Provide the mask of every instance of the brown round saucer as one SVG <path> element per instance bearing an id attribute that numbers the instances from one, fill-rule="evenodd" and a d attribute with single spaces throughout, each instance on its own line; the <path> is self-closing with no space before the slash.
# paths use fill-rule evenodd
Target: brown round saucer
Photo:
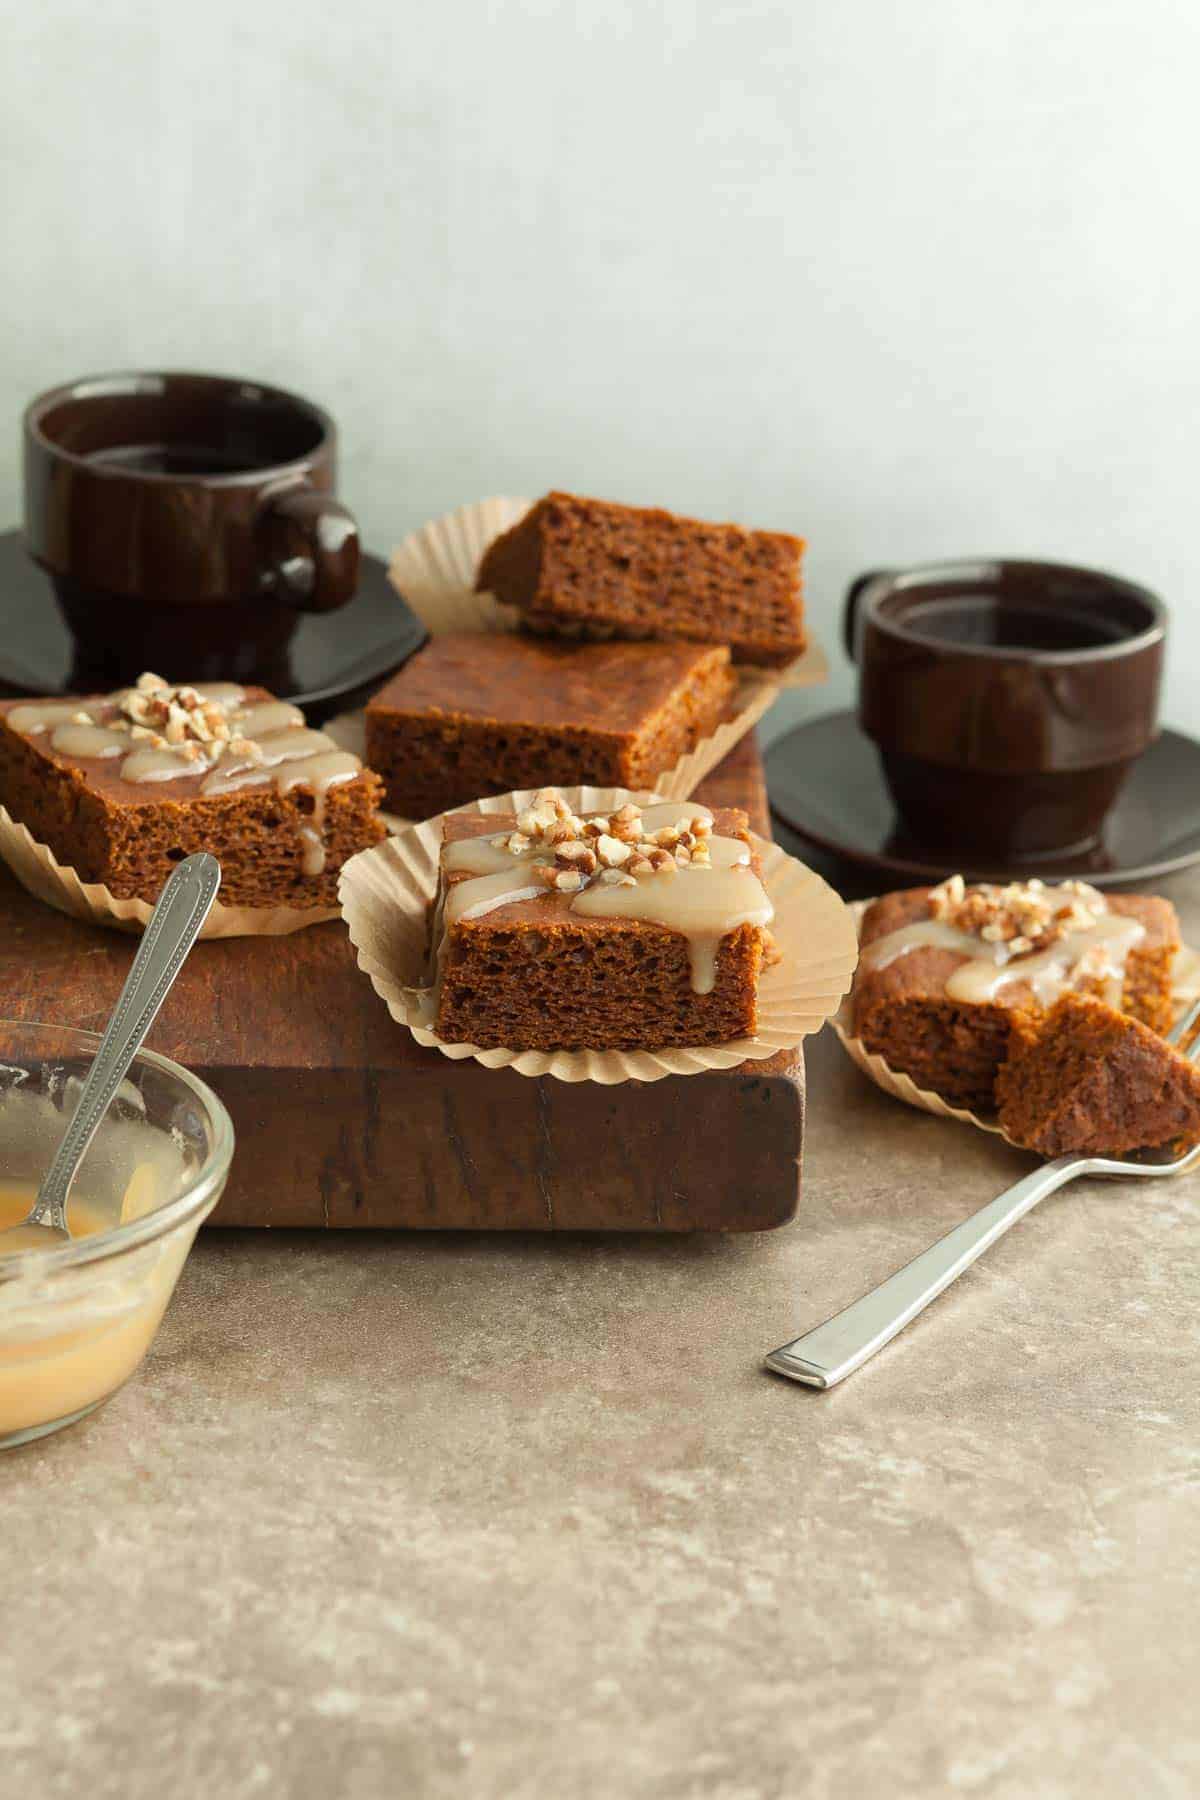
<path id="1" fill-rule="evenodd" d="M 330 613 L 301 615 L 288 651 L 288 667 L 271 685 L 278 696 L 304 708 L 313 723 L 360 704 L 426 640 L 425 628 L 391 585 L 383 559 L 362 554 L 358 591 L 343 607 Z M 73 643 L 55 600 L 51 580 L 28 555 L 20 529 L 0 533 L 0 696 L 26 695 L 51 696 L 81 689 L 72 684 Z"/>
<path id="2" fill-rule="evenodd" d="M 1200 862 L 1200 741 L 1166 729 L 1135 764 L 1097 843 L 1077 850 L 1028 859 L 991 863 L 922 845 L 903 833 L 896 821 L 874 744 L 860 731 L 855 714 L 846 710 L 804 723 L 771 746 L 764 760 L 772 811 L 802 839 L 840 859 L 914 882 L 939 879 L 958 871 L 971 880 L 1083 879 L 1099 887 L 1138 882 L 1176 872 Z"/>

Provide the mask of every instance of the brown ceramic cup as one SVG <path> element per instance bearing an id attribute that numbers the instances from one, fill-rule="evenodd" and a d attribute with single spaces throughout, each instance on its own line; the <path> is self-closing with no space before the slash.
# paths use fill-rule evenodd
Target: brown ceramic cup
<path id="1" fill-rule="evenodd" d="M 76 647 L 72 685 L 117 684 L 148 668 L 174 679 L 221 677 L 279 683 L 286 669 L 287 648 L 301 613 L 335 609 L 353 597 L 358 580 L 359 542 L 354 517 L 334 498 L 337 432 L 324 409 L 287 391 L 236 379 L 185 373 L 130 373 L 84 379 L 42 394 L 24 416 L 25 534 L 28 550 L 49 575 Z"/>
<path id="2" fill-rule="evenodd" d="M 846 599 L 846 647 L 859 666 L 859 723 L 876 744 L 898 816 L 914 839 L 933 848 L 1024 859 L 1094 844 L 1131 766 L 1156 736 L 1167 610 L 1153 593 L 1122 578 L 1082 568 L 1028 561 L 964 561 L 869 574 L 853 584 Z"/>

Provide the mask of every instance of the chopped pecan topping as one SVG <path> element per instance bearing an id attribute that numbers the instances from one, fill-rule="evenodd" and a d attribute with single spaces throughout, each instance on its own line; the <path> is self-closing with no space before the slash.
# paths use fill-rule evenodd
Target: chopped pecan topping
<path id="1" fill-rule="evenodd" d="M 605 834 L 596 839 L 596 853 L 601 863 L 608 867 L 617 866 L 626 862 L 631 856 L 630 845 L 610 835 Z"/>
<path id="2" fill-rule="evenodd" d="M 132 735 L 139 730 L 149 733 L 172 747 L 198 746 L 213 754 L 213 746 L 229 742 L 232 736 L 231 722 L 224 709 L 189 685 L 173 686 L 155 674 L 145 673 L 118 700 L 119 723 L 129 722 Z M 198 760 L 197 756 L 189 756 L 185 760 Z"/>
<path id="3" fill-rule="evenodd" d="M 1039 879 L 1005 885 L 989 884 L 966 885 L 961 875 L 953 875 L 929 891 L 928 905 L 931 916 L 994 947 L 996 955 L 1004 961 L 1044 951 L 1068 933 L 1090 930 L 1107 907 L 1102 894 L 1084 882 L 1072 881 L 1050 889 Z"/>
<path id="4" fill-rule="evenodd" d="M 593 874 L 599 865 L 596 851 L 583 841 L 578 839 L 560 843 L 555 847 L 556 861 L 561 867 L 573 867 L 586 876 Z"/>
<path id="5" fill-rule="evenodd" d="M 551 850 L 554 863 L 539 863 L 532 877 L 546 887 L 569 892 L 598 878 L 610 885 L 633 885 L 637 880 L 687 867 L 710 868 L 711 819 L 699 814 L 648 835 L 644 829 L 642 808 L 628 801 L 609 815 L 578 818 L 558 789 L 544 788 L 536 793 L 533 804 L 517 814 L 516 830 L 491 838 L 492 846 L 518 856 Z M 579 877 L 579 883 L 558 880 L 563 873 Z"/>

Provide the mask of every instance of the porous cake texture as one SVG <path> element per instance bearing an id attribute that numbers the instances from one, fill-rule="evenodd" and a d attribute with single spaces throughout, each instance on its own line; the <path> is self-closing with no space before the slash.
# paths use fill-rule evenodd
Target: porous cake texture
<path id="1" fill-rule="evenodd" d="M 1177 916 L 1169 901 L 1154 896 L 1102 895 L 1082 882 L 1050 887 L 1038 882 L 967 887 L 958 876 L 935 888 L 923 887 L 883 895 L 866 910 L 860 935 L 861 955 L 853 992 L 854 1031 L 869 1050 L 952 1104 L 982 1112 L 994 1109 L 996 1076 L 1007 1055 L 1014 1012 L 1044 1010 L 1066 989 L 1103 998 L 1156 1031 L 1167 1030 L 1171 1015 L 1171 970 L 1180 941 Z"/>
<path id="2" fill-rule="evenodd" d="M 730 645 L 735 661 L 767 665 L 785 665 L 806 648 L 800 571 L 804 541 L 792 535 L 688 519 L 660 509 L 627 506 L 553 491 L 489 547 L 481 561 L 476 587 L 519 609 L 526 624 L 536 631 L 634 638 L 679 638 Z"/>
<path id="3" fill-rule="evenodd" d="M 447 634 L 434 638 L 372 698 L 367 707 L 367 760 L 383 778 L 388 808 L 406 818 L 425 818 L 478 798 L 548 783 L 650 789 L 729 714 L 735 685 L 728 648 L 677 644 L 561 643 L 513 632 Z"/>
<path id="4" fill-rule="evenodd" d="M 135 688 L 108 695 L 0 703 L 0 803 L 83 882 L 104 884 L 114 896 L 154 901 L 175 864 L 194 851 L 209 851 L 222 863 L 222 903 L 252 907 L 327 907 L 336 905 L 338 872 L 344 860 L 386 835 L 378 811 L 383 789 L 378 777 L 325 735 L 306 728 L 299 710 L 261 690 L 224 683 L 176 686 L 146 674 Z"/>
<path id="5" fill-rule="evenodd" d="M 1067 1154 L 1119 1155 L 1141 1148 L 1185 1147 L 1200 1139 L 1200 1071 L 1153 1030 L 1093 998 L 1067 993 L 1046 1013 L 1019 1012 L 1013 1016 L 1010 1047 L 995 1082 L 1000 1124 L 1014 1141 L 1049 1157 Z"/>
<path id="6" fill-rule="evenodd" d="M 443 1040 L 520 1049 L 642 1049 L 719 1044 L 754 1033 L 757 1015 L 757 988 L 771 914 L 741 810 L 626 807 L 608 819 L 581 821 L 551 789 L 523 815 L 457 814 L 445 819 L 440 891 L 432 922 L 437 974 L 436 1028 Z M 463 882 L 486 895 L 472 914 L 451 920 L 452 896 Z M 631 905 L 657 914 L 653 919 L 580 911 L 588 903 L 601 907 Z M 694 911 L 701 890 L 720 897 L 706 918 Z M 478 878 L 478 868 L 494 869 L 510 854 L 511 871 Z M 488 891 L 490 881 L 515 895 L 507 899 Z M 676 900 L 682 909 L 676 923 L 669 922 Z M 476 851 L 488 853 L 467 869 Z"/>

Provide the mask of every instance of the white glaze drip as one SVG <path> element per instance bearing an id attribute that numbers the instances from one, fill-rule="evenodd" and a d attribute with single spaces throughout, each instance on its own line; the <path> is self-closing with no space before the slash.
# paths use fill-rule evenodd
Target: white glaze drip
<path id="1" fill-rule="evenodd" d="M 488 836 L 457 840 L 445 846 L 441 863 L 447 873 L 467 873 L 475 877 L 526 868 L 535 863 L 547 864 L 554 861 L 554 852 L 544 844 L 533 845 L 521 852 L 515 854 L 502 845 L 495 845 Z"/>
<path id="2" fill-rule="evenodd" d="M 302 869 L 306 876 L 315 877 L 324 872 L 327 856 L 325 844 L 321 832 L 308 825 L 302 825 L 297 832 L 302 845 Z"/>
<path id="3" fill-rule="evenodd" d="M 7 722 L 12 730 L 28 736 L 35 736 L 52 727 L 70 722 L 81 711 L 81 702 L 77 700 L 67 703 L 60 703 L 45 701 L 23 703 L 12 708 L 7 715 Z"/>
<path id="4" fill-rule="evenodd" d="M 300 709 L 290 703 L 279 701 L 268 701 L 252 704 L 238 714 L 236 725 L 237 735 L 249 739 L 255 739 L 265 733 L 278 731 L 290 726 L 303 727 L 305 723 L 304 716 Z"/>
<path id="5" fill-rule="evenodd" d="M 626 918 L 661 925 L 684 934 L 688 940 L 692 990 L 701 995 L 712 992 L 715 985 L 718 949 L 723 939 L 742 925 L 768 926 L 775 914 L 772 904 L 754 871 L 744 866 L 716 867 L 708 869 L 685 868 L 640 879 L 631 886 L 595 884 L 572 897 L 571 910 L 587 917 Z M 723 840 L 710 839 L 713 846 Z"/>
<path id="6" fill-rule="evenodd" d="M 309 756 L 296 761 L 286 759 L 273 777 L 277 791 L 285 793 L 298 786 L 311 787 L 320 803 L 331 787 L 355 778 L 362 771 L 359 759 L 351 753 L 333 748 L 330 752 Z"/>
<path id="7" fill-rule="evenodd" d="M 148 746 L 131 751 L 125 758 L 120 769 L 121 778 L 132 784 L 166 781 L 200 774 L 208 765 L 203 757 L 189 758 L 169 747 L 158 748 Z"/>
<path id="8" fill-rule="evenodd" d="M 68 723 L 57 726 L 53 731 L 50 740 L 50 748 L 60 754 L 75 757 L 106 760 L 122 754 L 128 749 L 129 739 L 126 734 L 101 725 Z"/>
<path id="9" fill-rule="evenodd" d="M 981 938 L 931 918 L 913 922 L 872 941 L 861 949 L 860 964 L 864 969 L 876 970 L 885 968 L 901 956 L 914 949 L 933 948 L 947 950 L 974 959 L 994 948 L 983 944 Z"/>
<path id="10" fill-rule="evenodd" d="M 507 904 L 547 896 L 548 890 L 541 884 L 522 881 L 516 870 L 503 870 L 453 884 L 446 896 L 443 916 L 448 924 L 477 919 Z M 523 868 L 527 871 L 531 864 L 525 863 Z"/>
<path id="11" fill-rule="evenodd" d="M 750 846 L 742 840 L 722 837 L 709 837 L 708 842 L 711 867 L 715 870 L 749 866 L 751 854 Z"/>
<path id="12" fill-rule="evenodd" d="M 713 813 L 706 807 L 691 801 L 680 802 L 666 802 L 649 805 L 642 809 L 641 820 L 644 835 L 649 836 L 661 829 L 671 826 L 681 826 L 696 818 L 702 818 L 712 822 Z"/>
<path id="13" fill-rule="evenodd" d="M 206 794 L 228 793 L 247 786 L 265 784 L 272 779 L 273 772 L 281 763 L 310 758 L 337 749 L 333 739 L 321 731 L 304 728 L 291 728 L 268 734 L 257 740 L 259 754 L 239 758 L 229 752 L 203 782 L 201 791 Z"/>
<path id="14" fill-rule="evenodd" d="M 203 698 L 218 705 L 226 712 L 230 712 L 238 708 L 245 699 L 245 689 L 240 685 L 232 682 L 212 681 L 191 684 Z"/>

